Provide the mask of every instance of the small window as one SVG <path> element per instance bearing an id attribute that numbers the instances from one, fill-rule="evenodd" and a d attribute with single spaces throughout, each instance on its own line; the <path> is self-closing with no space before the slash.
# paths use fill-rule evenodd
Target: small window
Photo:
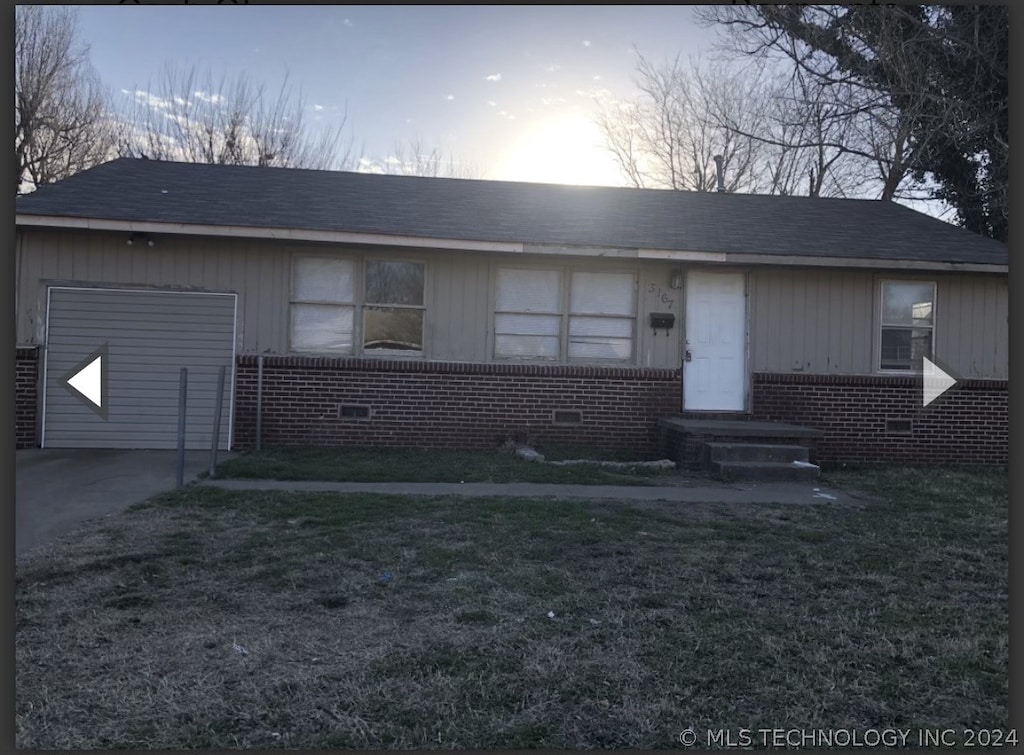
<path id="1" fill-rule="evenodd" d="M 393 261 L 370 260 L 366 262 L 365 302 L 363 310 L 364 326 L 363 353 L 385 353 L 422 354 L 423 342 L 424 291 L 424 266 L 420 263 Z"/>
<path id="2" fill-rule="evenodd" d="M 354 264 L 351 260 L 313 257 L 295 259 L 290 312 L 292 350 L 302 352 L 327 352 L 351 354 L 353 347 L 354 317 Z"/>
<path id="3" fill-rule="evenodd" d="M 933 348 L 935 285 L 930 282 L 904 281 L 882 281 L 881 288 L 880 370 L 921 371 L 923 367 L 922 358 L 932 358 Z"/>

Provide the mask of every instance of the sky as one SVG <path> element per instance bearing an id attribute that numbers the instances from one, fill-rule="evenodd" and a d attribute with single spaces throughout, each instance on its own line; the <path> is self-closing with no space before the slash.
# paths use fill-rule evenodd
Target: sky
<path id="1" fill-rule="evenodd" d="M 604 185 L 625 185 L 594 121 L 600 97 L 631 97 L 637 50 L 652 61 L 710 56 L 716 33 L 695 23 L 692 6 L 352 6 L 150 5 L 137 5 L 78 6 L 78 29 L 100 78 L 116 93 L 154 89 L 164 67 L 211 69 L 216 77 L 244 74 L 275 92 L 284 81 L 303 96 L 310 122 L 336 127 L 344 116 L 358 151 L 368 160 L 384 160 L 416 141 L 453 159 L 466 175 L 476 178 Z"/>

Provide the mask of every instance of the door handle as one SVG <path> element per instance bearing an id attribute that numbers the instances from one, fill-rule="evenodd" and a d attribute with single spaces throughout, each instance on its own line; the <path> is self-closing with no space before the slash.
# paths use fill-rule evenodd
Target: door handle
<path id="1" fill-rule="evenodd" d="M 684 358 L 686 362 L 688 362 L 692 361 L 692 355 L 689 349 L 685 351 L 685 356 Z"/>

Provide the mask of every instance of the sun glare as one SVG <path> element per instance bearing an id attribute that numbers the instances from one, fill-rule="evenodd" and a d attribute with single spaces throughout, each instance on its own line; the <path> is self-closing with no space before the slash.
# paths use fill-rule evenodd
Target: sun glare
<path id="1" fill-rule="evenodd" d="M 573 113 L 547 118 L 526 129 L 518 139 L 509 146 L 497 168 L 494 178 L 500 180 L 589 185 L 622 186 L 624 181 L 611 153 L 604 146 L 604 138 L 597 124 L 583 114 Z"/>

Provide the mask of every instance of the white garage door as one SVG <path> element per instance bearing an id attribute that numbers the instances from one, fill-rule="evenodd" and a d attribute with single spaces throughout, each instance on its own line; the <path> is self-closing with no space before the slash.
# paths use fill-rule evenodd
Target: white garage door
<path id="1" fill-rule="evenodd" d="M 227 368 L 218 448 L 229 449 L 233 413 L 236 295 L 227 294 L 86 288 L 52 287 L 48 291 L 44 385 L 42 446 L 56 448 L 107 448 L 172 449 L 177 447 L 180 367 L 187 368 L 186 448 L 209 449 L 211 444 L 219 367 Z"/>

